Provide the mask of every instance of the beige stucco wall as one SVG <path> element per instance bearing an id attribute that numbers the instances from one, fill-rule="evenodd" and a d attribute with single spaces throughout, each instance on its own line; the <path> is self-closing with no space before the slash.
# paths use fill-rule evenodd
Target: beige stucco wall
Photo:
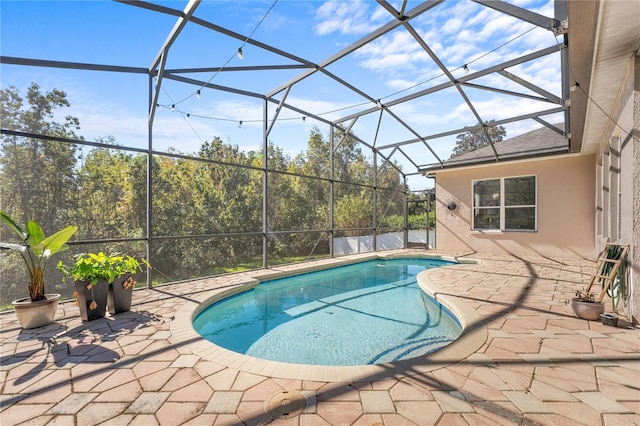
<path id="1" fill-rule="evenodd" d="M 629 149 L 633 158 L 633 168 L 630 174 L 632 182 L 631 187 L 631 193 L 626 196 L 631 199 L 629 203 L 632 207 L 631 220 L 630 218 L 632 228 L 631 235 L 631 253 L 629 257 L 631 261 L 629 281 L 629 303 L 626 309 L 627 315 L 636 323 L 640 322 L 640 248 L 640 205 L 640 56 L 636 56 L 634 66 L 634 78 L 633 105 L 631 108 L 633 112 L 633 127 L 632 132 L 636 136 L 630 140 L 631 148 Z"/>
<path id="2" fill-rule="evenodd" d="M 595 235 L 595 199 L 593 189 L 595 185 L 595 160 L 593 155 L 583 156 L 566 155 L 549 159 L 499 163 L 478 167 L 440 171 L 436 175 L 436 248 L 444 250 L 490 253 L 505 253 L 520 256 L 543 256 L 593 259 Z M 490 231 L 481 232 L 472 230 L 472 180 L 518 176 L 537 175 L 538 232 Z M 459 206 L 453 211 L 447 210 L 447 204 L 452 200 Z"/>
<path id="3" fill-rule="evenodd" d="M 596 250 L 600 251 L 607 241 L 630 244 L 628 275 L 627 283 L 628 287 L 627 298 L 620 304 L 625 315 L 637 323 L 640 319 L 640 252 L 637 248 L 640 243 L 640 141 L 636 135 L 640 135 L 640 60 L 636 57 L 631 59 L 616 100 L 609 114 L 615 118 L 615 125 L 610 121 L 602 134 L 600 145 L 595 158 L 601 169 L 599 178 L 600 182 L 596 184 L 595 191 L 599 201 L 597 205 L 603 214 L 597 214 L 596 231 Z"/>

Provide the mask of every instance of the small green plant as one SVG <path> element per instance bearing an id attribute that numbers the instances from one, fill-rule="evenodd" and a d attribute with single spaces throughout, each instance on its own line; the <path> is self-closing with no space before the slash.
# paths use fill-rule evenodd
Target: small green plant
<path id="1" fill-rule="evenodd" d="M 36 301 L 45 299 L 44 278 L 44 274 L 48 262 L 54 254 L 67 250 L 69 247 L 66 243 L 73 235 L 77 230 L 77 226 L 69 226 L 47 237 L 39 224 L 34 221 L 28 221 L 23 228 L 5 212 L 0 211 L 0 220 L 18 235 L 23 244 L 5 243 L 0 243 L 0 247 L 14 250 L 18 252 L 23 259 L 27 269 L 29 277 L 29 282 L 28 286 L 30 299 Z"/>
<path id="2" fill-rule="evenodd" d="M 63 273 L 63 282 L 66 278 L 70 277 L 77 281 L 89 281 L 89 285 L 93 286 L 97 284 L 99 279 L 104 279 L 110 284 L 116 279 L 126 274 L 134 274 L 142 269 L 142 264 L 149 266 L 148 262 L 144 259 L 139 260 L 131 256 L 119 254 L 106 255 L 103 251 L 98 253 L 84 253 L 76 255 L 74 265 L 70 268 L 65 267 L 61 261 L 57 264 L 57 269 Z"/>

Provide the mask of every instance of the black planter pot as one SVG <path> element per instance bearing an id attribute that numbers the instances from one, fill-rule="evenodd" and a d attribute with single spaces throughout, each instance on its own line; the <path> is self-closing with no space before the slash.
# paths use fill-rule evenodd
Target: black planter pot
<path id="1" fill-rule="evenodd" d="M 108 293 L 109 293 L 109 286 L 106 280 L 101 279 L 91 289 L 87 287 L 90 281 L 76 281 L 75 286 L 78 296 L 77 300 L 80 311 L 80 316 L 83 321 L 90 321 L 104 317 L 106 313 Z M 94 309 L 89 309 L 92 301 L 96 301 L 97 307 Z"/>
<path id="2" fill-rule="evenodd" d="M 116 314 L 129 311 L 132 303 L 133 285 L 124 288 L 124 283 L 131 277 L 128 275 L 115 279 L 113 283 L 109 285 L 108 299 L 107 303 L 110 314 Z"/>

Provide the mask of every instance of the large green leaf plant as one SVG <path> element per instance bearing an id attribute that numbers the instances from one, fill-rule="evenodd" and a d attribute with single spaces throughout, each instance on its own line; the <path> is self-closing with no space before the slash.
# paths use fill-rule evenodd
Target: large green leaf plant
<path id="1" fill-rule="evenodd" d="M 21 244 L 4 242 L 0 242 L 0 247 L 17 251 L 21 256 L 26 266 L 29 277 L 29 281 L 28 288 L 31 301 L 37 301 L 45 299 L 45 279 L 44 274 L 48 262 L 54 254 L 67 250 L 70 247 L 66 244 L 77 230 L 77 226 L 68 226 L 47 237 L 39 224 L 34 221 L 28 221 L 24 227 L 20 225 L 5 212 L 0 211 L 0 220 L 19 237 L 22 242 Z"/>

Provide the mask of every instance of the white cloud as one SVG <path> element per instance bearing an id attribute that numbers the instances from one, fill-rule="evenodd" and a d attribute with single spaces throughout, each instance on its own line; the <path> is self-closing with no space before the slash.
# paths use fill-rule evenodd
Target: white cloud
<path id="1" fill-rule="evenodd" d="M 316 17 L 317 24 L 314 26 L 314 30 L 317 35 L 325 35 L 337 32 L 343 34 L 364 34 L 372 30 L 373 27 L 368 16 L 369 10 L 367 3 L 360 0 L 350 1 L 340 1 L 332 0 L 326 2 L 317 10 Z"/>
<path id="2" fill-rule="evenodd" d="M 469 43 L 459 43 L 461 44 L 454 45 L 450 44 L 445 47 L 441 47 L 439 44 L 434 46 L 434 50 L 443 63 L 447 64 L 451 67 L 455 65 L 458 66 L 468 63 L 471 56 L 476 48 L 475 44 Z"/>
<path id="3" fill-rule="evenodd" d="M 239 120 L 243 121 L 242 128 L 255 128 L 262 129 L 262 121 L 263 113 L 262 104 L 241 99 L 237 100 L 218 101 L 189 111 L 193 114 L 218 119 L 218 128 L 231 126 L 235 128 L 239 126 Z M 335 120 L 351 112 L 344 109 L 354 105 L 350 103 L 341 103 L 307 97 L 298 97 L 290 95 L 287 99 L 286 103 L 313 114 L 322 115 L 322 119 Z M 278 116 L 277 127 L 298 125 L 302 123 L 302 115 L 284 107 Z M 269 104 L 268 115 L 270 122 L 275 115 L 276 104 Z M 207 119 L 194 117 L 191 122 L 202 121 L 207 121 Z M 314 121 L 311 117 L 306 117 L 305 122 L 310 123 Z M 209 120 L 215 123 L 217 120 Z"/>
<path id="4" fill-rule="evenodd" d="M 447 34 L 454 34 L 460 31 L 464 24 L 464 20 L 458 16 L 456 16 L 447 20 L 444 25 L 442 25 L 441 29 L 442 33 Z"/>
<path id="5" fill-rule="evenodd" d="M 80 111 L 76 114 L 80 120 L 82 129 L 80 133 L 84 135 L 88 140 L 92 140 L 98 137 L 104 137 L 110 135 L 115 136 L 117 143 L 124 145 L 144 146 L 148 138 L 147 125 L 147 121 L 145 117 L 133 117 L 127 114 L 109 113 L 102 114 L 90 113 Z"/>
<path id="6" fill-rule="evenodd" d="M 414 81 L 403 79 L 396 79 L 390 78 L 392 79 L 387 79 L 385 82 L 387 87 L 391 88 L 391 89 L 400 91 L 411 88 L 411 87 L 415 86 L 416 82 Z"/>
<path id="7" fill-rule="evenodd" d="M 523 98 L 513 97 L 494 97 L 487 100 L 473 102 L 474 107 L 480 116 L 484 121 L 505 119 L 514 116 L 532 113 L 547 109 L 551 109 L 553 106 L 546 107 L 539 102 Z M 461 104 L 458 109 L 467 108 L 466 104 Z"/>
<path id="8" fill-rule="evenodd" d="M 410 22 L 444 63 L 452 69 L 479 57 L 529 29 L 533 26 L 473 2 L 454 1 L 442 3 Z M 395 92 L 410 88 L 421 82 L 431 80 L 415 89 L 419 91 L 448 79 L 430 80 L 443 74 L 409 33 L 401 27 L 348 56 L 336 68 L 350 72 L 338 75 L 358 87 L 373 87 L 375 91 Z M 189 126 L 179 114 L 171 115 L 164 109 L 154 127 L 154 142 L 179 148 L 198 149 L 202 139 L 209 140 L 216 135 L 250 149 L 256 149 L 261 134 L 262 102 L 251 99 L 226 100 L 206 103 L 204 98 L 184 108 L 191 113 L 230 120 L 229 122 L 193 117 Z M 82 133 L 90 140 L 95 136 L 115 135 L 120 143 L 145 145 L 147 139 L 146 106 L 146 85 L 142 84 L 142 106 L 134 113 L 123 111 L 131 106 L 117 108 L 101 103 L 99 109 L 88 88 L 74 88 L 68 80 L 62 87 L 69 93 L 75 113 L 81 119 Z M 366 33 L 393 19 L 386 10 L 371 0 L 317 2 L 314 31 L 318 35 L 332 35 L 331 43 L 351 43 L 352 36 Z M 472 124 L 477 120 L 455 91 L 446 90 L 394 108 L 409 124 L 428 134 Z M 332 121 L 368 106 L 362 106 L 336 111 L 353 104 L 337 101 L 339 92 L 323 92 L 325 86 L 304 83 L 296 86 L 286 102 L 316 114 L 337 111 L 322 117 Z M 548 31 L 537 29 L 470 65 L 471 72 L 553 44 L 553 35 Z M 551 55 L 508 70 L 519 76 L 556 94 L 560 88 L 558 55 Z M 508 115 L 530 112 L 533 107 L 522 99 L 513 97 L 481 95 L 475 103 L 483 119 L 502 118 Z M 299 114 L 284 109 L 275 130 L 284 133 L 298 125 Z M 553 1 L 509 0 L 524 7 L 537 7 L 537 13 L 553 16 Z M 523 87 L 496 74 L 482 78 L 482 84 L 496 83 L 498 87 L 527 92 Z M 279 28 L 283 23 L 282 17 L 272 14 L 265 23 Z M 276 106 L 272 104 L 268 107 L 271 117 Z M 265 26 L 260 31 L 271 32 L 274 28 Z M 238 120 L 243 120 L 243 129 L 238 129 Z M 403 3 L 399 0 L 393 6 L 400 7 Z M 362 68 L 371 71 L 372 75 L 362 72 Z M 357 64 L 348 61 L 355 58 Z"/>
<path id="9" fill-rule="evenodd" d="M 526 9 L 531 10 L 544 16 L 550 17 L 554 17 L 554 0 L 547 0 L 546 3 L 541 4 L 541 0 L 510 0 L 515 5 Z"/>
<path id="10" fill-rule="evenodd" d="M 228 100 L 218 101 L 206 106 L 206 108 L 203 115 L 224 119 L 231 120 L 238 122 L 242 120 L 244 124 L 248 125 L 255 121 L 260 121 L 263 116 L 263 109 L 261 103 L 253 102 L 247 99 L 240 99 L 238 100 Z"/>
<path id="11" fill-rule="evenodd" d="M 371 21 L 374 22 L 386 22 L 390 20 L 392 15 L 385 9 L 381 7 L 376 9 L 375 10 L 371 17 Z M 400 9 L 396 7 L 396 10 Z"/>
<path id="12" fill-rule="evenodd" d="M 428 55 L 423 52 L 418 52 L 414 54 L 406 53 L 390 53 L 365 60 L 360 63 L 363 67 L 370 70 L 393 73 L 399 68 L 404 68 L 404 72 L 412 70 L 416 68 L 416 62 L 428 61 Z"/>
<path id="13" fill-rule="evenodd" d="M 468 63 L 471 71 L 485 68 L 518 56 L 526 52 L 546 47 L 554 42 L 549 32 L 541 29 L 533 29 L 532 25 L 497 11 L 476 4 L 456 2 L 455 7 L 437 7 L 411 22 L 413 26 L 438 57 L 451 70 Z M 388 88 L 397 89 L 397 81 L 420 82 L 442 72 L 410 34 L 403 30 L 399 29 L 363 47 L 356 52 L 361 67 L 376 73 L 394 76 L 388 84 Z"/>
<path id="14" fill-rule="evenodd" d="M 352 106 L 352 103 L 340 103 L 317 99 L 294 97 L 289 97 L 287 102 L 300 108 L 306 111 L 308 111 L 317 115 L 322 114 L 322 118 L 333 121 L 351 113 L 348 107 Z M 353 108 L 359 110 L 363 109 L 363 106 Z"/>
<path id="15" fill-rule="evenodd" d="M 449 118 L 445 115 L 441 114 L 437 109 L 432 107 L 423 109 L 419 109 L 413 106 L 403 105 L 394 107 L 392 110 L 405 120 L 410 122 L 412 126 L 416 127 L 422 125 L 443 125 L 449 123 Z"/>
<path id="16" fill-rule="evenodd" d="M 401 73 L 405 74 L 412 70 L 419 69 L 431 60 L 429 56 L 415 40 L 411 35 L 403 31 L 397 32 L 381 38 L 363 47 L 356 52 L 356 56 L 361 59 L 359 63 L 363 68 L 384 73 L 392 71 L 395 73 Z"/>

